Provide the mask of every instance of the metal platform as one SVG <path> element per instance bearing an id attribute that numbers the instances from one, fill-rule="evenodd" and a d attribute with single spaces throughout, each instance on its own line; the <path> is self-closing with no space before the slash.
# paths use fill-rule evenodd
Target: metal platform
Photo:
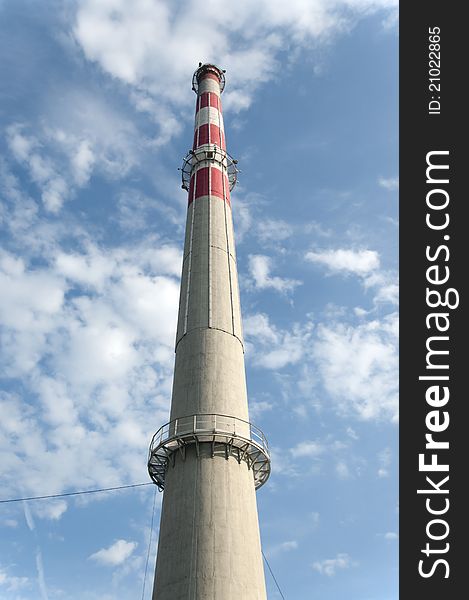
<path id="1" fill-rule="evenodd" d="M 192 80 L 192 90 L 198 95 L 199 80 L 202 75 L 206 73 L 211 73 L 215 74 L 218 78 L 220 83 L 220 93 L 222 93 L 224 89 L 225 85 L 225 70 L 220 68 L 215 65 L 208 63 L 205 64 L 199 63 L 199 68 L 194 72 Z"/>
<path id="2" fill-rule="evenodd" d="M 198 456 L 200 444 L 211 444 L 212 457 L 223 452 L 226 459 L 233 457 L 240 463 L 244 461 L 253 473 L 256 490 L 266 482 L 270 474 L 270 456 L 267 441 L 262 431 L 249 422 L 230 416 L 214 414 L 197 414 L 176 419 L 162 426 L 154 435 L 150 445 L 148 463 L 148 470 L 151 478 L 160 490 L 164 489 L 166 473 L 170 462 L 174 463 L 177 452 L 184 459 L 188 445 L 194 445 Z"/>
<path id="3" fill-rule="evenodd" d="M 218 164 L 221 169 L 226 169 L 230 192 L 237 183 L 237 175 L 239 171 L 237 167 L 238 161 L 229 155 L 226 151 L 214 144 L 205 144 L 194 150 L 190 150 L 184 158 L 181 169 L 182 179 L 182 188 L 189 191 L 190 181 L 192 175 L 194 171 L 195 166 L 202 162 Z"/>

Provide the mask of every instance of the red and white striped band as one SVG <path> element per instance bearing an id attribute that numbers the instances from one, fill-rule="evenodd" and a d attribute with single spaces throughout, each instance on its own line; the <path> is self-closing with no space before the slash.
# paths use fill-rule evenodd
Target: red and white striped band
<path id="1" fill-rule="evenodd" d="M 226 147 L 220 93 L 220 79 L 213 73 L 205 72 L 199 82 L 199 92 L 196 103 L 195 126 L 193 146 L 194 151 L 206 144 L 213 144 L 226 151 Z M 188 203 L 191 204 L 194 200 L 203 196 L 212 196 L 220 198 L 230 205 L 230 196 L 228 175 L 226 169 L 218 164 L 206 164 L 195 169 L 190 179 Z"/>
<path id="2" fill-rule="evenodd" d="M 224 200 L 230 205 L 230 197 L 229 184 L 227 174 L 215 166 L 210 166 L 206 167 L 202 167 L 195 172 L 191 177 L 190 182 L 188 202 L 189 206 L 194 200 L 203 196 L 215 196 Z"/>
<path id="3" fill-rule="evenodd" d="M 196 105 L 196 114 L 201 109 L 210 106 L 222 112 L 221 99 L 216 93 L 210 92 L 202 92 L 198 97 Z"/>
<path id="4" fill-rule="evenodd" d="M 193 150 L 205 144 L 214 144 L 226 151 L 226 144 L 225 139 L 224 132 L 221 128 L 214 124 L 202 124 L 199 128 L 195 130 L 194 135 Z"/>

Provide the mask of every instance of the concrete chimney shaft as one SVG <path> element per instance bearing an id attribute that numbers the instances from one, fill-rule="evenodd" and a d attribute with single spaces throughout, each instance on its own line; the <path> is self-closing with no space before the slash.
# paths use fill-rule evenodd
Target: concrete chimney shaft
<path id="1" fill-rule="evenodd" d="M 249 423 L 244 361 L 243 339 L 230 194 L 236 178 L 236 162 L 227 154 L 220 96 L 224 86 L 224 72 L 214 65 L 204 64 L 194 73 L 193 86 L 197 96 L 193 147 L 183 163 L 183 186 L 189 193 L 176 346 L 176 355 L 170 421 L 155 434 L 150 447 L 149 472 L 156 484 L 164 490 L 153 600 L 266 600 L 255 491 L 270 475 L 270 461 L 267 443 L 261 431 Z"/>

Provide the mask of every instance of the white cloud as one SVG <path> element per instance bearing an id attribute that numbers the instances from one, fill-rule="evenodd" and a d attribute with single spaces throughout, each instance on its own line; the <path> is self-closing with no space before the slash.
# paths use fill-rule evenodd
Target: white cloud
<path id="1" fill-rule="evenodd" d="M 337 462 L 335 470 L 337 475 L 340 479 L 347 479 L 351 477 L 350 469 L 345 461 L 341 460 L 341 461 Z"/>
<path id="2" fill-rule="evenodd" d="M 356 566 L 357 563 L 353 561 L 349 555 L 345 553 L 338 553 L 335 558 L 320 560 L 322 561 L 315 561 L 311 567 L 319 573 L 330 577 L 335 575 L 338 570 L 342 570 L 347 569 L 351 567 Z"/>
<path id="3" fill-rule="evenodd" d="M 310 513 L 309 517 L 312 524 L 313 528 L 317 528 L 320 522 L 320 513 L 315 511 Z"/>
<path id="4" fill-rule="evenodd" d="M 235 201 L 236 207 L 234 214 L 235 229 L 237 243 L 242 243 L 245 237 L 249 233 L 251 237 L 256 239 L 263 247 L 268 248 L 278 253 L 285 252 L 283 248 L 278 243 L 290 239 L 292 243 L 299 236 L 319 238 L 331 237 L 332 232 L 316 221 L 299 222 L 288 222 L 281 219 L 265 218 L 269 210 L 269 200 L 261 194 L 250 192 L 243 196 L 242 184 L 237 190 Z M 248 163 L 252 161 L 256 151 L 248 148 L 240 158 L 240 161 Z"/>
<path id="5" fill-rule="evenodd" d="M 290 541 L 282 542 L 280 546 L 282 551 L 287 551 L 299 548 L 298 547 L 298 543 L 296 541 L 292 540 Z"/>
<path id="6" fill-rule="evenodd" d="M 305 441 L 298 444 L 290 450 L 292 454 L 296 457 L 316 457 L 322 455 L 326 450 L 326 446 L 322 443 L 318 441 Z"/>
<path id="7" fill-rule="evenodd" d="M 397 273 L 391 270 L 380 269 L 380 258 L 377 251 L 366 249 L 355 250 L 339 248 L 333 249 L 307 252 L 304 258 L 308 261 L 326 267 L 328 273 L 333 274 L 356 275 L 366 290 L 372 290 L 374 294 L 373 301 L 375 308 L 379 305 L 387 304 L 398 305 L 399 301 L 399 291 Z M 355 314 L 360 317 L 364 317 L 370 312 L 360 307 L 354 307 Z"/>
<path id="8" fill-rule="evenodd" d="M 399 302 L 399 288 L 397 278 L 397 274 L 389 271 L 376 271 L 366 275 L 363 279 L 363 283 L 366 289 L 370 288 L 376 290 L 373 300 L 375 305 L 384 304 L 388 303 L 397 306 Z"/>
<path id="9" fill-rule="evenodd" d="M 6 129 L 6 139 L 12 158 L 23 166 L 32 182 L 38 187 L 44 208 L 51 213 L 59 213 L 65 202 L 74 198 L 78 190 L 86 186 L 95 171 L 109 179 L 120 179 L 144 159 L 142 148 L 155 143 L 160 139 L 151 141 L 145 133 L 138 131 L 133 121 L 117 110 L 107 101 L 102 92 L 79 90 L 65 86 L 59 94 L 47 100 L 48 111 L 39 121 L 28 123 L 12 122 Z"/>
<path id="10" fill-rule="evenodd" d="M 288 223 L 282 220 L 266 219 L 262 219 L 257 225 L 258 236 L 263 243 L 270 241 L 278 242 L 288 238 L 293 234 L 293 227 Z"/>
<path id="11" fill-rule="evenodd" d="M 268 316 L 262 313 L 255 313 L 257 314 L 245 316 L 243 323 L 245 336 L 249 338 L 254 338 L 261 343 L 278 343 L 279 339 L 279 335 L 276 328 L 270 322 Z"/>
<path id="12" fill-rule="evenodd" d="M 252 360 L 254 365 L 270 369 L 280 369 L 290 364 L 295 364 L 305 357 L 312 334 L 312 323 L 307 323 L 304 327 L 294 323 L 291 331 L 279 329 L 275 325 L 271 324 L 267 315 L 260 313 L 248 316 L 244 321 L 244 332 L 248 344 L 255 345 L 256 350 L 251 359 L 248 345 L 248 360 Z"/>
<path id="13" fill-rule="evenodd" d="M 139 147 L 146 142 L 145 134 L 139 132 L 133 120 L 125 113 L 121 112 L 96 90 L 77 89 L 65 87 L 60 98 L 55 99 L 53 106 L 54 110 L 47 115 L 47 126 L 38 126 L 40 136 L 60 160 L 61 167 L 70 174 L 69 181 L 73 180 L 79 188 L 87 184 L 92 173 L 96 171 L 112 179 L 122 179 L 136 165 L 141 157 Z"/>
<path id="14" fill-rule="evenodd" d="M 95 157 L 88 140 L 81 140 L 78 145 L 76 152 L 72 157 L 72 163 L 75 179 L 78 185 L 82 186 L 86 184 L 90 177 L 95 159 Z"/>
<path id="15" fill-rule="evenodd" d="M 102 288 L 105 282 L 111 276 L 116 263 L 101 253 L 95 248 L 90 248 L 86 254 L 82 253 L 67 253 L 60 251 L 55 255 L 55 267 L 57 272 L 68 279 L 76 285 L 77 284 L 91 287 L 98 290 Z"/>
<path id="16" fill-rule="evenodd" d="M 333 473 L 340 479 L 348 479 L 356 476 L 360 476 L 363 459 L 353 453 L 351 449 L 352 445 L 350 439 L 343 441 L 333 438 L 330 434 L 323 439 L 309 440 L 302 441 L 288 449 L 288 454 L 296 466 L 301 460 L 301 467 L 295 468 L 294 471 L 300 470 L 303 474 L 316 475 L 326 472 Z"/>
<path id="17" fill-rule="evenodd" d="M 19 123 L 8 126 L 7 131 L 7 142 L 10 149 L 16 159 L 27 167 L 32 181 L 40 187 L 42 194 L 42 200 L 46 209 L 53 213 L 57 213 L 68 195 L 68 188 L 67 184 L 49 157 L 40 154 L 40 145 L 37 139 L 31 136 L 26 136 L 23 132 L 23 128 Z"/>
<path id="18" fill-rule="evenodd" d="M 261 0 L 260 5 L 244 1 L 232 7 L 215 0 L 203 6 L 193 0 L 187 0 L 175 16 L 163 0 L 134 0 L 131 5 L 121 0 L 83 0 L 76 5 L 67 38 L 67 51 L 81 49 L 86 57 L 114 79 L 126 84 L 120 89 L 129 96 L 136 112 L 145 113 L 156 126 L 157 133 L 138 130 L 133 121 L 111 106 L 102 90 L 78 88 L 69 85 L 47 99 L 48 112 L 40 123 L 33 124 L 34 135 L 21 123 L 13 124 L 9 130 L 10 149 L 18 161 L 24 164 L 41 191 L 42 200 L 47 210 L 58 213 L 65 201 L 74 197 L 77 188 L 85 186 L 94 172 L 120 178 L 145 157 L 141 149 L 161 147 L 182 130 L 182 121 L 193 116 L 187 109 L 195 101 L 187 81 L 199 60 L 219 62 L 229 72 L 229 84 L 224 95 L 224 109 L 238 111 L 249 107 L 259 85 L 277 76 L 280 54 L 288 43 L 293 57 L 297 50 L 328 43 L 333 36 L 348 31 L 362 16 L 381 10 L 384 16 L 394 12 L 397 2 L 389 0 L 341 0 L 331 5 L 325 0 L 293 0 L 286 9 L 281 0 Z M 279 221 L 270 232 L 265 230 L 262 235 L 288 235 L 288 225 L 279 227 Z"/>
<path id="19" fill-rule="evenodd" d="M 230 85 L 225 94 L 225 107 L 237 111 L 248 108 L 257 85 L 276 76 L 277 54 L 288 42 L 292 51 L 330 40 L 333 35 L 348 30 L 361 15 L 380 10 L 394 11 L 397 2 L 388 0 L 350 0 L 331 4 L 323 0 L 310 1 L 294 0 L 287 5 L 279 0 L 261 0 L 256 4 L 246 1 L 231 5 L 214 0 L 204 6 L 192 0 L 185 1 L 176 21 L 165 3 L 157 0 L 136 0 L 130 4 L 121 0 L 109 0 L 99 3 L 92 0 L 84 0 L 78 7 L 74 29 L 74 35 L 88 59 L 97 63 L 105 72 L 127 84 L 161 98 L 163 102 L 187 103 L 191 93 L 187 85 L 187 75 L 193 71 L 196 60 L 217 62 L 229 71 Z"/>
<path id="20" fill-rule="evenodd" d="M 399 301 L 399 287 L 397 283 L 391 283 L 391 284 L 380 287 L 374 299 L 374 303 L 387 303 L 391 304 L 398 305 Z"/>
<path id="21" fill-rule="evenodd" d="M 150 143 L 153 148 L 157 148 L 163 146 L 168 143 L 171 139 L 182 131 L 183 127 L 181 118 L 176 116 L 169 107 L 165 106 L 160 102 L 153 99 L 142 91 L 132 93 L 131 97 L 137 111 L 146 113 L 153 122 L 159 127 L 158 135 L 151 139 Z"/>
<path id="22" fill-rule="evenodd" d="M 282 329 L 273 324 L 265 314 L 259 313 L 245 317 L 245 329 L 247 360 L 255 366 L 275 370 L 300 363 L 305 367 L 297 379 L 286 391 L 288 397 L 308 397 L 319 410 L 325 404 L 317 399 L 325 394 L 320 391 L 322 386 L 329 398 L 327 405 L 344 417 L 354 417 L 364 421 L 382 420 L 398 421 L 398 313 L 392 313 L 380 319 L 376 318 L 368 321 L 362 321 L 357 325 L 335 320 L 320 323 L 315 326 L 308 320 L 302 323 L 294 323 L 290 329 Z M 350 431 L 349 435 L 352 439 L 356 432 Z"/>
<path id="23" fill-rule="evenodd" d="M 379 185 L 385 189 L 389 191 L 399 190 L 399 179 L 398 177 L 394 177 L 388 178 L 380 177 L 378 181 Z"/>
<path id="24" fill-rule="evenodd" d="M 7 137 L 10 148 L 18 161 L 25 161 L 29 159 L 30 155 L 37 144 L 36 140 L 27 137 L 22 134 L 20 125 L 18 125 L 7 127 Z"/>
<path id="25" fill-rule="evenodd" d="M 399 537 L 397 533 L 395 532 L 388 532 L 384 534 L 384 538 L 389 541 L 394 541 L 398 539 Z"/>
<path id="26" fill-rule="evenodd" d="M 30 581 L 28 577 L 20 577 L 9 575 L 6 569 L 0 568 L 0 588 L 2 588 L 7 592 L 17 592 L 17 591 L 25 588 L 30 587 Z"/>
<path id="27" fill-rule="evenodd" d="M 137 547 L 137 543 L 119 539 L 107 548 L 103 548 L 89 556 L 89 558 L 103 565 L 110 566 L 118 566 L 125 562 L 132 554 Z"/>
<path id="28" fill-rule="evenodd" d="M 272 258 L 264 255 L 249 255 L 249 270 L 254 282 L 255 287 L 259 289 L 274 289 L 282 293 L 286 293 L 291 291 L 303 282 L 300 281 L 271 275 Z"/>
<path id="29" fill-rule="evenodd" d="M 43 327 L 47 327 L 51 320 L 62 308 L 64 299 L 65 287 L 63 282 L 51 272 L 41 269 L 32 271 L 28 270 L 23 260 L 5 252 L 0 252 L 0 286 L 3 291 L 0 297 L 0 315 L 2 324 L 7 327 L 11 327 L 19 331 L 28 332 L 40 332 Z"/>
<path id="30" fill-rule="evenodd" d="M 283 482 L 283 477 L 297 478 L 302 475 L 302 471 L 298 469 L 291 455 L 286 453 L 282 448 L 271 446 L 270 448 L 270 452 L 272 467 L 272 474 L 280 477 Z M 275 480 L 274 478 L 271 484 L 275 486 Z"/>
<path id="31" fill-rule="evenodd" d="M 268 557 L 273 557 L 286 552 L 290 552 L 298 548 L 298 542 L 294 540 L 289 540 L 274 545 L 268 548 L 267 553 Z"/>
<path id="32" fill-rule="evenodd" d="M 363 420 L 389 419 L 397 422 L 398 414 L 398 365 L 397 342 L 397 314 L 392 314 L 380 321 L 376 320 L 354 326 L 338 323 L 319 325 L 313 348 L 313 357 L 324 386 L 336 404 L 337 409 L 343 414 L 352 414 Z"/>
<path id="33" fill-rule="evenodd" d="M 128 373 L 138 366 L 139 359 L 135 345 L 137 341 L 136 333 L 122 321 L 115 312 L 102 303 L 95 307 L 89 299 L 83 298 L 73 303 L 79 312 L 87 321 L 83 325 L 77 321 L 72 321 L 69 333 L 62 341 L 60 354 L 52 360 L 67 380 L 77 385 L 97 385 L 107 382 L 118 382 L 127 377 Z"/>
<path id="34" fill-rule="evenodd" d="M 261 202 L 261 195 L 254 193 L 250 193 L 244 198 L 238 197 L 239 193 L 239 185 L 237 189 L 236 207 L 233 216 L 236 239 L 237 243 L 241 243 L 247 233 L 251 231 L 255 225 L 255 220 L 253 217 L 252 208 Z"/>
<path id="35" fill-rule="evenodd" d="M 149 223 L 159 221 L 161 216 L 179 229 L 184 230 L 185 207 L 188 199 L 185 195 L 182 203 L 176 205 L 158 199 L 154 197 L 150 197 L 137 190 L 131 189 L 125 189 L 119 194 L 117 208 L 117 213 L 114 218 L 121 229 L 134 235 L 141 233 L 148 234 L 148 227 Z M 174 181 L 173 190 L 178 190 L 179 186 L 179 181 Z M 164 179 L 168 179 L 171 184 L 172 181 L 170 176 L 165 174 Z M 177 274 L 179 276 L 181 269 L 178 264 Z M 177 252 L 180 258 L 181 251 L 178 247 Z"/>
<path id="36" fill-rule="evenodd" d="M 274 404 L 270 402 L 263 400 L 249 400 L 249 411 L 250 417 L 254 420 L 258 418 L 262 414 L 273 409 L 274 408 Z"/>
<path id="37" fill-rule="evenodd" d="M 305 256 L 308 261 L 325 266 L 333 273 L 351 273 L 362 276 L 379 268 L 380 263 L 377 251 L 366 250 L 334 249 L 336 250 L 309 251 Z"/>
<path id="38" fill-rule="evenodd" d="M 315 221 L 310 221 L 304 225 L 304 231 L 317 237 L 327 237 L 325 238 L 331 237 L 332 233 L 331 229 L 325 229 L 323 224 Z"/>
<path id="39" fill-rule="evenodd" d="M 261 0 L 260 6 L 244 1 L 232 7 L 215 0 L 202 7 L 194 0 L 187 0 L 176 17 L 162 0 L 134 0 L 131 5 L 122 0 L 84 1 L 77 3 L 67 42 L 67 51 L 81 49 L 87 59 L 96 63 L 104 72 L 126 85 L 121 90 L 127 94 L 136 112 L 144 113 L 156 127 L 142 131 L 134 124 L 139 119 L 130 119 L 105 99 L 106 91 L 68 85 L 47 99 L 48 110 L 39 122 L 31 124 L 15 123 L 8 128 L 9 147 L 18 162 L 23 164 L 39 188 L 44 208 L 57 214 L 65 202 L 73 198 L 79 188 L 85 187 L 95 172 L 120 179 L 145 158 L 144 150 L 162 147 L 182 131 L 182 122 L 193 115 L 187 110 L 194 100 L 188 81 L 198 59 L 219 62 L 229 72 L 229 84 L 224 95 L 224 109 L 238 111 L 249 107 L 259 85 L 277 76 L 279 54 L 288 43 L 292 51 L 328 43 L 333 36 L 349 30 L 362 16 L 376 11 L 393 12 L 397 3 L 389 0 L 343 0 L 331 5 L 325 0 L 304 1 L 293 0 L 287 11 L 280 0 Z M 266 239 L 284 239 L 292 229 L 289 225 L 273 219 L 261 226 L 260 235 Z M 69 44 L 72 37 L 77 45 Z"/>
<path id="40" fill-rule="evenodd" d="M 294 324 L 291 330 L 283 330 L 276 327 L 264 313 L 248 316 L 245 320 L 245 332 L 248 350 L 248 358 L 254 365 L 274 370 L 296 363 L 310 364 L 316 375 L 308 384 L 300 378 L 297 388 L 311 397 L 314 388 L 321 384 L 329 394 L 338 413 L 344 416 L 351 415 L 363 420 L 398 420 L 398 360 L 397 356 L 398 334 L 398 319 L 395 313 L 382 318 L 360 323 L 356 326 L 335 321 L 320 324 L 313 329 L 313 323 Z M 249 347 L 254 345 L 255 353 Z"/>
<path id="41" fill-rule="evenodd" d="M 58 521 L 67 510 L 68 506 L 66 501 L 62 500 L 55 499 L 52 501 L 42 501 L 36 505 L 34 510 L 38 517 L 54 521 Z"/>
<path id="42" fill-rule="evenodd" d="M 36 550 L 36 566 L 38 578 L 39 587 L 41 595 L 42 600 L 48 600 L 49 596 L 48 595 L 48 591 L 45 580 L 45 574 L 43 565 L 42 554 L 41 550 L 38 547 Z"/>
<path id="43" fill-rule="evenodd" d="M 0 450 L 2 454 L 3 490 L 10 495 L 59 493 L 66 489 L 113 485 L 146 480 L 145 464 L 141 459 L 154 431 L 167 419 L 174 354 L 174 343 L 179 287 L 174 274 L 180 270 L 181 253 L 172 246 L 144 237 L 137 245 L 105 250 L 88 241 L 77 245 L 73 253 L 65 253 L 56 242 L 41 248 L 41 263 L 35 266 L 36 248 L 25 245 L 24 258 L 20 259 L 11 253 L 0 252 L 0 282 L 3 292 L 0 298 L 0 336 L 4 350 L 0 364 L 4 373 L 13 378 L 21 377 L 23 399 L 13 393 L 0 395 Z M 35 514 L 42 518 L 59 519 L 68 507 L 64 501 L 34 507 Z M 17 474 L 27 466 L 29 475 L 19 490 Z M 118 443 L 122 450 L 121 458 L 116 462 L 113 450 Z M 57 235 L 50 228 L 47 235 Z"/>
<path id="44" fill-rule="evenodd" d="M 379 466 L 378 471 L 378 475 L 380 478 L 389 477 L 389 467 L 392 461 L 392 454 L 391 449 L 387 447 L 378 454 L 378 460 Z"/>
<path id="45" fill-rule="evenodd" d="M 27 525 L 30 531 L 35 531 L 35 524 L 34 519 L 31 513 L 28 502 L 23 500 L 22 505 L 23 503 L 23 509 Z"/>
<path id="46" fill-rule="evenodd" d="M 16 528 L 18 525 L 18 521 L 15 519 L 5 519 L 0 523 L 4 526 L 12 528 Z"/>

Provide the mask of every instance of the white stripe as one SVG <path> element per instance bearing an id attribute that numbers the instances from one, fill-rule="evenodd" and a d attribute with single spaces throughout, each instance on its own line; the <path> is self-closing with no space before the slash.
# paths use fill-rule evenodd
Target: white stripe
<path id="1" fill-rule="evenodd" d="M 221 165 L 210 160 L 203 160 L 205 161 L 201 161 L 195 165 L 194 166 L 193 174 L 195 174 L 199 170 L 203 168 L 211 167 L 217 169 L 222 172 L 222 175 L 226 173 L 226 169 L 221 167 Z M 195 188 L 195 181 L 194 183 L 194 190 Z"/>
<path id="2" fill-rule="evenodd" d="M 210 123 L 219 126 L 221 123 L 221 128 L 224 128 L 223 119 L 222 113 L 217 109 L 213 107 L 204 107 L 198 111 L 198 116 L 197 120 L 198 126 Z"/>
<path id="3" fill-rule="evenodd" d="M 199 84 L 198 91 L 199 95 L 205 92 L 212 92 L 218 94 L 216 95 L 220 95 L 220 88 L 219 83 L 214 80 L 211 78 L 204 78 Z"/>

